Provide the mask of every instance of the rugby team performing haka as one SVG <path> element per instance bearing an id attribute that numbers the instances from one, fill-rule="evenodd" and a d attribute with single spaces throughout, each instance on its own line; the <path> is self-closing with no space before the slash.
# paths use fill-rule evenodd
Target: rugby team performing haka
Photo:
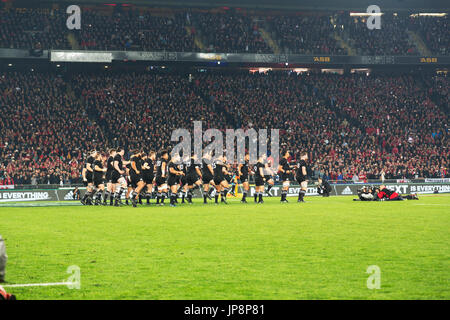
<path id="1" fill-rule="evenodd" d="M 228 162 L 225 156 L 214 156 L 210 153 L 204 153 L 200 161 L 195 154 L 191 156 L 187 155 L 182 157 L 177 154 L 171 158 L 168 150 L 162 150 L 157 154 L 154 150 L 147 153 L 141 150 L 132 150 L 130 160 L 124 160 L 125 149 L 121 148 L 109 149 L 108 154 L 93 150 L 89 153 L 82 171 L 82 176 L 86 191 L 80 202 L 84 205 L 102 205 L 119 206 L 123 205 L 121 199 L 125 191 L 125 205 L 132 204 L 135 208 L 139 204 L 151 204 L 150 200 L 155 199 L 154 205 L 163 205 L 168 197 L 170 206 L 175 207 L 181 197 L 181 203 L 191 203 L 195 189 L 202 195 L 204 205 L 213 199 L 215 204 L 227 204 L 227 194 L 235 195 L 237 185 L 242 185 L 242 203 L 247 203 L 247 197 L 250 190 L 249 179 L 253 175 L 255 185 L 254 202 L 260 204 L 264 202 L 263 197 L 264 193 L 272 197 L 271 190 L 274 185 L 274 176 L 278 174 L 282 182 L 281 203 L 288 202 L 286 198 L 291 181 L 296 180 L 301 186 L 298 196 L 298 202 L 304 202 L 309 177 L 307 165 L 308 155 L 305 151 L 299 155 L 300 162 L 294 164 L 289 162 L 290 155 L 289 151 L 284 151 L 278 168 L 272 168 L 272 161 L 265 155 L 260 156 L 255 164 L 251 166 L 249 154 L 245 155 L 244 163 L 238 164 L 232 164 Z"/>

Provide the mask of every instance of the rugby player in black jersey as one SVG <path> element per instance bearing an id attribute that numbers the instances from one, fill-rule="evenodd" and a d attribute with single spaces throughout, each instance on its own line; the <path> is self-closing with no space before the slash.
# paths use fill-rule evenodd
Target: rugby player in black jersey
<path id="1" fill-rule="evenodd" d="M 133 207 L 137 207 L 138 198 L 141 190 L 144 188 L 145 184 L 142 177 L 142 166 L 141 151 L 135 150 L 130 160 L 131 164 L 130 175 L 131 186 L 132 186 L 134 190 L 132 193 L 131 198 Z"/>
<path id="2" fill-rule="evenodd" d="M 301 152 L 300 155 L 300 160 L 297 166 L 296 179 L 300 186 L 300 189 L 298 197 L 298 202 L 305 202 L 304 199 L 307 189 L 308 180 L 307 179 L 308 173 L 306 160 L 308 159 L 308 155 L 307 152 Z"/>
<path id="3" fill-rule="evenodd" d="M 289 151 L 285 151 L 284 153 L 283 151 L 282 157 L 279 164 L 278 171 L 280 172 L 280 176 L 282 181 L 281 202 L 283 203 L 287 203 L 287 196 L 290 184 L 291 167 L 288 161 L 290 155 Z"/>
<path id="4" fill-rule="evenodd" d="M 116 149 L 116 153 L 113 159 L 113 170 L 111 176 L 111 182 L 113 186 L 114 194 L 114 205 L 119 206 L 122 193 L 127 187 L 127 182 L 124 176 L 128 174 L 124 169 L 124 165 L 129 165 L 129 161 L 124 161 L 123 158 L 125 152 L 123 148 L 120 147 Z"/>
<path id="5" fill-rule="evenodd" d="M 155 179 L 157 190 L 157 200 L 156 204 L 164 205 L 164 201 L 168 190 L 167 185 L 167 178 L 168 164 L 169 154 L 167 150 L 162 150 L 159 158 L 156 162 L 156 179 Z"/>
<path id="6" fill-rule="evenodd" d="M 180 179 L 184 174 L 184 173 L 180 168 L 180 156 L 176 153 L 169 162 L 168 165 L 168 177 L 167 182 L 170 188 L 170 206 L 175 207 L 178 190 Z"/>
<path id="7" fill-rule="evenodd" d="M 258 161 L 254 167 L 255 183 L 255 189 L 254 202 L 257 203 L 263 203 L 263 198 L 265 179 L 264 172 L 266 156 L 265 155 L 261 155 L 258 160 Z"/>
<path id="8" fill-rule="evenodd" d="M 203 155 L 201 168 L 202 170 L 203 192 L 204 204 L 208 203 L 207 202 L 207 198 L 211 199 L 209 190 L 212 185 L 215 189 L 214 178 L 214 173 L 213 164 L 212 160 L 211 153 L 206 153 Z"/>
<path id="9" fill-rule="evenodd" d="M 113 205 L 114 189 L 114 185 L 112 182 L 112 174 L 114 170 L 114 158 L 116 154 L 116 150 L 114 149 L 110 149 L 109 152 L 109 156 L 106 162 L 106 170 L 107 168 L 106 175 L 106 189 L 104 195 L 104 206 L 105 204 L 106 206 L 108 198 L 110 201 L 110 205 Z"/>
<path id="10" fill-rule="evenodd" d="M 267 185 L 268 186 L 266 192 L 269 197 L 272 197 L 271 190 L 274 185 L 274 181 L 273 177 L 275 174 L 275 173 L 272 167 L 272 163 L 271 160 L 267 160 L 266 164 L 265 165 L 264 172 L 265 182 Z"/>
<path id="11" fill-rule="evenodd" d="M 193 192 L 197 189 L 199 189 L 203 196 L 202 185 L 202 173 L 200 169 L 201 165 L 197 163 L 197 156 L 198 155 L 194 154 L 193 155 L 190 159 L 190 160 L 186 165 L 187 168 L 186 171 L 187 195 L 187 199 L 188 203 L 192 203 Z"/>
<path id="12" fill-rule="evenodd" d="M 102 194 L 105 188 L 104 187 L 104 174 L 106 173 L 107 169 L 103 167 L 103 162 L 102 155 L 98 152 L 93 163 L 93 182 L 95 189 L 95 205 L 99 205 L 101 204 L 101 200 Z"/>
<path id="13" fill-rule="evenodd" d="M 96 150 L 92 150 L 89 154 L 86 160 L 86 162 L 84 168 L 84 172 L 83 181 L 86 187 L 86 192 L 81 200 L 82 205 L 86 204 L 91 205 L 93 200 L 92 198 L 94 190 L 93 181 L 93 164 L 97 155 L 97 151 Z"/>
<path id="14" fill-rule="evenodd" d="M 237 182 L 236 174 L 234 172 L 234 167 L 232 163 L 226 163 L 226 169 L 228 173 L 225 176 L 226 179 L 229 184 L 229 194 L 233 196 L 234 197 L 236 196 L 235 191 L 235 189 Z"/>
<path id="15" fill-rule="evenodd" d="M 134 189 L 133 188 L 131 182 L 130 175 L 131 165 L 131 161 L 129 160 L 125 166 L 126 178 L 125 176 L 126 186 L 126 191 L 127 189 L 125 196 L 126 201 L 126 205 L 129 205 L 129 200 L 131 199 L 131 195 Z"/>
<path id="16" fill-rule="evenodd" d="M 182 203 L 185 203 L 185 198 L 187 198 L 188 193 L 187 174 L 187 166 L 190 162 L 190 158 L 188 154 L 187 154 L 183 156 L 182 161 L 178 166 L 179 170 L 183 171 L 184 174 L 180 176 L 179 182 L 180 184 L 179 192 L 181 193 L 182 201 Z"/>
<path id="17" fill-rule="evenodd" d="M 153 189 L 154 179 L 155 181 L 154 174 L 154 162 L 156 159 L 156 154 L 154 151 L 150 151 L 149 155 L 144 157 L 143 158 L 143 163 L 142 167 L 143 177 L 144 182 L 146 185 L 146 191 L 145 195 L 147 204 L 150 204 L 150 200 Z"/>
<path id="18" fill-rule="evenodd" d="M 244 163 L 239 164 L 238 167 L 238 173 L 241 184 L 242 182 L 243 188 L 243 196 L 241 200 L 242 203 L 247 203 L 246 199 L 249 191 L 249 154 L 247 153 L 244 158 Z"/>
<path id="19" fill-rule="evenodd" d="M 221 196 L 221 203 L 227 204 L 226 198 L 229 190 L 229 184 L 225 177 L 228 173 L 226 166 L 226 156 L 219 156 L 213 164 L 214 174 L 214 183 L 216 187 L 215 204 L 219 204 L 218 203 L 219 192 Z"/>

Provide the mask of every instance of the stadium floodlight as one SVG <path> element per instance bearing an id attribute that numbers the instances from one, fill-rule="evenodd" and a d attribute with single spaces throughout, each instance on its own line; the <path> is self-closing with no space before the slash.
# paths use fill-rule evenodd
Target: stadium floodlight
<path id="1" fill-rule="evenodd" d="M 350 12 L 350 16 L 381 16 L 385 13 L 379 12 L 380 13 L 373 12 L 375 13 L 359 12 Z"/>
<path id="2" fill-rule="evenodd" d="M 417 14 L 413 14 L 409 15 L 412 17 L 425 16 L 440 17 L 443 17 L 447 15 L 447 13 L 415 13 Z"/>

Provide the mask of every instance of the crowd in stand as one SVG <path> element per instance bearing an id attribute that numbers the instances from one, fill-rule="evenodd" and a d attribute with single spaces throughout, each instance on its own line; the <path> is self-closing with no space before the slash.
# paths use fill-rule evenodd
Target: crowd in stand
<path id="1" fill-rule="evenodd" d="M 324 175 L 333 180 L 376 178 L 449 177 L 448 112 L 448 77 L 435 75 L 377 75 L 355 74 L 341 75 L 276 72 L 267 74 L 225 73 L 164 74 L 147 72 L 133 73 L 117 72 L 68 74 L 62 77 L 52 73 L 11 73 L 0 73 L 0 160 L 0 177 L 12 178 L 16 184 L 56 184 L 80 181 L 80 172 L 87 152 L 95 148 L 102 150 L 116 146 L 124 146 L 127 150 L 138 148 L 158 150 L 175 145 L 170 141 L 173 130 L 180 128 L 193 129 L 193 121 L 203 121 L 203 130 L 210 128 L 280 129 L 281 146 L 291 149 L 294 160 L 299 151 L 308 150 L 315 176 Z M 72 88 L 74 95 L 69 94 L 68 85 Z"/>
<path id="2" fill-rule="evenodd" d="M 66 36 L 67 32 L 66 22 L 67 16 L 62 10 L 38 9 L 14 9 L 12 10 L 0 10 L 0 48 L 24 49 L 28 50 L 32 48 L 39 49 L 71 49 Z"/>
<path id="3" fill-rule="evenodd" d="M 68 95 L 64 79 L 52 73 L 43 73 L 31 72 L 27 73 L 9 72 L 0 74 L 0 108 L 2 116 L 0 118 L 0 177 L 13 177 L 15 184 L 58 184 L 70 181 L 80 181 L 80 170 L 85 153 L 94 147 L 96 141 L 104 141 L 103 134 L 95 122 L 88 118 L 87 110 L 73 97 Z"/>
<path id="4" fill-rule="evenodd" d="M 450 51 L 450 34 L 448 20 L 448 15 L 442 17 L 427 17 L 427 16 L 414 19 L 410 19 L 411 29 L 417 31 L 427 46 L 433 54 L 444 55 L 449 55 Z"/>
<path id="5" fill-rule="evenodd" d="M 273 53 L 278 45 L 282 53 L 350 55 L 349 46 L 359 55 L 421 55 L 415 43 L 407 31 L 413 31 L 419 35 L 433 55 L 448 55 L 449 41 L 448 17 L 413 17 L 403 14 L 395 15 L 391 12 L 384 14 L 381 18 L 381 29 L 370 30 L 367 26 L 367 17 L 351 17 L 348 12 L 322 14 L 299 14 L 288 12 L 275 13 L 262 11 L 258 13 L 234 9 L 217 11 L 197 10 L 169 10 L 152 11 L 135 8 L 127 10 L 105 12 L 82 7 L 81 30 L 69 31 L 66 26 L 68 15 L 64 10 L 48 9 L 0 9 L 0 47 L 27 49 L 36 47 L 44 49 L 71 49 L 68 39 L 68 34 L 73 33 L 80 49 L 101 50 L 111 50 L 209 52 Z M 268 34 L 275 44 L 269 41 Z"/>
<path id="6" fill-rule="evenodd" d="M 394 178 L 422 176 L 441 176 L 443 170 L 448 176 L 448 134 L 447 129 L 448 115 L 432 99 L 434 89 L 439 92 L 440 96 L 447 99 L 448 81 L 444 78 L 429 80 L 428 85 L 423 79 L 411 76 L 380 76 L 368 77 L 364 75 L 311 75 L 305 76 L 274 74 L 269 76 L 247 75 L 238 78 L 234 76 L 206 76 L 202 83 L 204 91 L 233 118 L 232 125 L 238 127 L 251 125 L 257 128 L 275 126 L 282 130 L 281 135 L 284 141 L 295 154 L 304 149 L 309 150 L 318 170 L 336 180 L 341 173 L 347 179 L 362 172 L 372 178 L 380 178 L 382 173 L 386 178 Z M 440 106 L 447 107 L 449 102 L 441 100 Z"/>
<path id="7" fill-rule="evenodd" d="M 206 45 L 207 50 L 213 52 L 240 52 L 263 53 L 271 53 L 272 50 L 263 38 L 259 29 L 261 22 L 258 23 L 258 18 L 230 12 L 210 13 L 193 13 L 192 18 L 202 33 L 202 37 Z"/>
<path id="8" fill-rule="evenodd" d="M 335 15 L 336 32 L 346 39 L 350 47 L 355 48 L 357 55 L 375 55 L 379 56 L 386 55 L 420 55 L 418 50 L 409 37 L 408 30 L 410 26 L 408 17 L 393 16 L 391 12 L 380 17 L 380 29 L 369 29 L 367 25 L 367 17 L 351 17 L 347 14 Z"/>
<path id="9" fill-rule="evenodd" d="M 203 121 L 204 127 L 224 127 L 225 123 L 203 98 L 196 93 L 193 81 L 186 76 L 166 74 L 136 73 L 116 73 L 100 75 L 94 74 L 81 74 L 74 77 L 72 85 L 77 95 L 81 97 L 84 105 L 95 112 L 98 118 L 98 122 L 112 144 L 127 148 L 152 148 L 156 151 L 169 146 L 171 132 L 178 128 L 192 128 L 192 121 Z"/>
<path id="10" fill-rule="evenodd" d="M 309 54 L 323 54 L 344 55 L 348 52 L 338 44 L 334 37 L 334 27 L 330 20 L 330 16 L 326 15 L 303 15 L 301 16 L 276 16 L 271 19 L 271 27 L 274 31 L 273 36 L 277 39 L 281 50 L 286 53 Z"/>
<path id="11" fill-rule="evenodd" d="M 83 15 L 83 26 L 80 31 L 77 31 L 77 38 L 81 48 L 93 50 L 124 50 L 147 51 L 196 51 L 195 47 L 193 34 L 188 33 L 186 29 L 188 21 L 184 14 L 175 14 L 168 16 L 155 16 L 147 12 L 141 13 L 137 11 L 133 11 L 118 13 L 111 15 L 107 15 L 92 11 L 86 11 Z"/>

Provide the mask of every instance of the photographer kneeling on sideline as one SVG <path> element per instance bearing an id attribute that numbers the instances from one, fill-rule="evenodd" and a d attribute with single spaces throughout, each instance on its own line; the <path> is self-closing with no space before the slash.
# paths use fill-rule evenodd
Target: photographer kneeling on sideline
<path id="1" fill-rule="evenodd" d="M 324 197 L 329 197 L 332 189 L 331 185 L 329 184 L 327 180 L 319 177 L 318 180 L 318 187 L 317 185 L 318 190 L 318 194 L 323 196 Z"/>

